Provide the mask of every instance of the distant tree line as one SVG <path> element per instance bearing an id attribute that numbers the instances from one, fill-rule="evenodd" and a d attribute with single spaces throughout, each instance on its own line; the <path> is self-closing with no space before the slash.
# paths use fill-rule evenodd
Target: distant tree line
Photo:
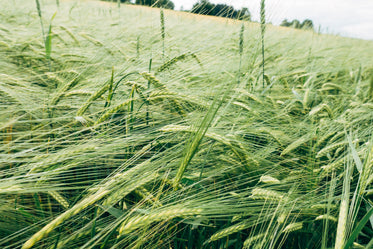
<path id="1" fill-rule="evenodd" d="M 289 22 L 286 18 L 285 21 L 284 19 L 280 25 L 280 26 L 296 28 L 297 29 L 308 29 L 313 30 L 314 28 L 314 26 L 312 20 L 307 19 L 305 20 L 301 23 L 299 20 L 295 19 Z"/>
<path id="2" fill-rule="evenodd" d="M 236 19 L 243 20 L 251 21 L 251 14 L 248 8 L 244 7 L 240 10 L 237 10 L 232 6 L 224 4 L 214 4 L 209 2 L 209 0 L 201 0 L 194 4 L 192 10 L 189 12 L 193 13 L 205 15 L 217 16 Z M 150 6 L 168 9 L 174 9 L 175 5 L 171 0 L 120 0 L 121 3 L 132 3 L 137 5 L 141 5 Z M 102 1 L 117 2 L 117 0 L 104 0 Z"/>
<path id="3" fill-rule="evenodd" d="M 246 20 L 250 21 L 251 19 L 251 14 L 248 9 L 248 8 L 243 7 L 241 10 L 237 10 L 232 6 L 224 4 L 215 4 L 211 3 L 207 0 L 200 0 L 200 1 L 193 5 L 191 12 L 194 13 L 205 15 L 217 16 L 236 19 L 242 20 Z"/>
<path id="4" fill-rule="evenodd" d="M 143 5 L 156 7 L 168 9 L 172 9 L 173 10 L 175 6 L 173 2 L 169 0 L 130 0 L 120 0 L 121 3 L 133 3 L 137 5 Z M 117 0 L 102 0 L 104 1 L 113 2 L 117 2 Z"/>
<path id="5" fill-rule="evenodd" d="M 173 2 L 169 0 L 136 0 L 135 3 L 135 4 L 140 5 L 152 6 L 157 7 L 161 7 L 167 9 L 171 9 L 173 10 L 175 6 Z"/>
<path id="6" fill-rule="evenodd" d="M 241 10 L 237 10 L 232 6 L 224 4 L 214 4 L 209 2 L 209 0 L 201 0 L 195 4 L 190 12 L 193 13 L 205 15 L 217 16 L 230 18 L 251 21 L 251 15 L 248 8 L 242 8 Z M 134 4 L 141 5 L 152 6 L 156 7 L 160 7 L 168 9 L 174 9 L 174 3 L 169 0 L 135 0 Z M 133 2 L 133 0 L 120 0 L 123 2 Z"/>
<path id="7" fill-rule="evenodd" d="M 238 11 L 232 6 L 225 4 L 214 4 L 206 0 L 200 0 L 194 4 L 192 10 L 189 12 L 198 14 L 223 17 L 235 19 L 251 21 L 251 14 L 248 8 L 244 7 Z M 156 7 L 168 9 L 174 9 L 175 5 L 171 0 L 119 0 L 123 3 L 133 3 L 139 5 L 143 5 Z M 302 22 L 296 19 L 289 21 L 285 18 L 280 25 L 280 26 L 296 28 L 297 29 L 306 29 L 313 30 L 314 26 L 312 20 L 307 19 Z M 115 2 L 118 0 L 102 0 L 107 1 Z"/>

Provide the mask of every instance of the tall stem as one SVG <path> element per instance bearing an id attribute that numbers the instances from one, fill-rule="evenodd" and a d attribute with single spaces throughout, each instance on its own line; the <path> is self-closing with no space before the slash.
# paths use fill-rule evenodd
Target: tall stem
<path id="1" fill-rule="evenodd" d="M 262 72 L 263 88 L 264 90 L 265 78 L 265 50 L 264 52 L 265 47 L 264 43 L 265 27 L 266 29 L 265 22 L 266 24 L 265 17 L 265 0 L 261 0 L 260 16 L 261 26 L 261 35 L 262 53 Z"/>

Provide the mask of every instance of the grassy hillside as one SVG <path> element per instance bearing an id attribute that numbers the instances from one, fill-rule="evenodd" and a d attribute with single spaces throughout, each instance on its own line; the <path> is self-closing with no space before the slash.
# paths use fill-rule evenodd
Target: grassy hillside
<path id="1" fill-rule="evenodd" d="M 7 248 L 317 248 L 373 248 L 373 224 L 373 42 L 276 27 L 268 25 L 265 37 L 265 82 L 262 81 L 262 63 L 259 25 L 164 10 L 163 24 L 160 9 L 104 3 L 97 1 L 61 1 L 59 8 L 53 0 L 41 1 L 40 18 L 34 1 L 0 0 L 0 140 L 0 248 Z"/>

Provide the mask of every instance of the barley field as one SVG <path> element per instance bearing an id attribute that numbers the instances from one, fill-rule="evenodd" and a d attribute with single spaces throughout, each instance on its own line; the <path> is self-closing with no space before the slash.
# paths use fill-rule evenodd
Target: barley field
<path id="1" fill-rule="evenodd" d="M 373 42 L 318 33 L 260 24 L 129 5 L 78 0 L 54 1 L 0 0 L 0 249 L 23 248 L 89 248 L 94 249 L 117 248 L 211 249 L 264 248 L 373 248 Z"/>

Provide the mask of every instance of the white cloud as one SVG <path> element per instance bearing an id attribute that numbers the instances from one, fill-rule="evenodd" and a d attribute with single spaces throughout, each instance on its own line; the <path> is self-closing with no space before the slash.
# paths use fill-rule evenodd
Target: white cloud
<path id="1" fill-rule="evenodd" d="M 348 25 L 342 27 L 341 30 L 341 35 L 352 37 L 360 37 L 364 39 L 371 40 L 373 40 L 373 32 L 366 32 L 370 30 L 371 31 L 373 30 L 372 23 L 373 22 L 366 22 L 368 23 L 363 23 Z"/>

